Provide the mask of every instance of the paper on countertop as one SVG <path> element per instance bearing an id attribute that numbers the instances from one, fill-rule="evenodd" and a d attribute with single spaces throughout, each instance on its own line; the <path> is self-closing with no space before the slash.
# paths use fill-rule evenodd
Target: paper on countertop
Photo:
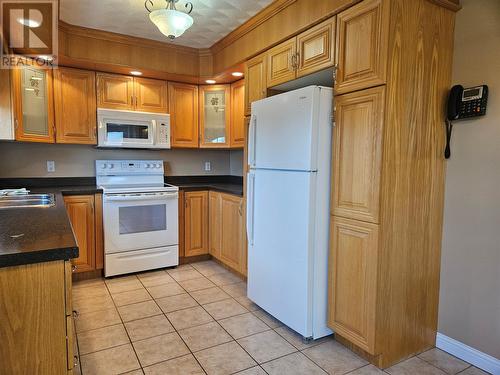
<path id="1" fill-rule="evenodd" d="M 25 188 L 20 188 L 18 189 L 6 189 L 0 190 L 0 196 L 23 195 L 25 195 L 29 194 L 30 191 Z"/>

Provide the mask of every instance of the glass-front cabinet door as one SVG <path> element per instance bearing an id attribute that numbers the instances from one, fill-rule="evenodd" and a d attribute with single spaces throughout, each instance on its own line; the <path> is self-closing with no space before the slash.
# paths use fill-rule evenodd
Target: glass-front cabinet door
<path id="1" fill-rule="evenodd" d="M 201 138 L 200 147 L 209 148 L 225 148 L 229 147 L 230 141 L 230 136 L 229 132 L 230 126 L 230 85 L 216 85 L 214 86 L 200 86 L 200 120 Z"/>
<path id="2" fill-rule="evenodd" d="M 53 85 L 52 70 L 48 69 L 40 69 L 32 67 L 25 67 L 13 70 L 13 90 L 14 120 L 16 139 L 20 141 L 43 142 L 54 143 L 54 120 L 53 97 Z"/>

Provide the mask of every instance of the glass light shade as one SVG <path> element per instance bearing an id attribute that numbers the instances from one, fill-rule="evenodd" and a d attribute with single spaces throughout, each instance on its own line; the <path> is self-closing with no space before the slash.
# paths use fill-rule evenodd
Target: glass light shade
<path id="1" fill-rule="evenodd" d="M 149 16 L 151 21 L 156 25 L 162 34 L 166 35 L 169 39 L 174 39 L 182 35 L 187 29 L 193 25 L 193 18 L 187 14 L 183 12 L 175 10 L 167 9 L 159 9 L 151 12 Z"/>

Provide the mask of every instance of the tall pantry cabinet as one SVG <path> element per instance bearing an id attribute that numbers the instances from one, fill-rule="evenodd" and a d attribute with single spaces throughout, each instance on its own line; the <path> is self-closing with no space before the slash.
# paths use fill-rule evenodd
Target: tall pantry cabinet
<path id="1" fill-rule="evenodd" d="M 445 165 L 443 155 L 445 134 L 443 126 L 445 102 L 451 79 L 452 52 L 455 11 L 445 2 L 422 0 L 365 0 L 337 14 L 335 106 L 335 128 L 333 138 L 329 273 L 329 302 L 328 323 L 341 341 L 383 369 L 400 360 L 434 346 L 436 339 Z"/>

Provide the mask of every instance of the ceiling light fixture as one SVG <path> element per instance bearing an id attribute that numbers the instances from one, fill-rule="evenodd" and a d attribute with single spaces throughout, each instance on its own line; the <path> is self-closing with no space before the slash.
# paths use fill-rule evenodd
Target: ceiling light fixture
<path id="1" fill-rule="evenodd" d="M 244 74 L 241 72 L 234 72 L 233 71 L 232 76 L 237 77 L 242 77 Z"/>
<path id="2" fill-rule="evenodd" d="M 135 76 L 141 76 L 143 73 L 139 71 L 132 71 L 129 73 Z"/>
<path id="3" fill-rule="evenodd" d="M 217 82 L 214 80 L 211 79 L 204 81 L 208 84 L 214 84 Z"/>
<path id="4" fill-rule="evenodd" d="M 191 2 L 187 2 L 185 6 L 188 10 L 187 14 L 177 10 L 175 4 L 180 0 L 165 0 L 167 6 L 163 9 L 153 10 L 154 4 L 152 0 L 146 0 L 144 5 L 146 9 L 150 14 L 149 15 L 150 20 L 157 26 L 160 32 L 172 40 L 180 36 L 189 28 L 193 25 L 193 18 L 189 15 L 193 9 L 193 5 Z"/>

